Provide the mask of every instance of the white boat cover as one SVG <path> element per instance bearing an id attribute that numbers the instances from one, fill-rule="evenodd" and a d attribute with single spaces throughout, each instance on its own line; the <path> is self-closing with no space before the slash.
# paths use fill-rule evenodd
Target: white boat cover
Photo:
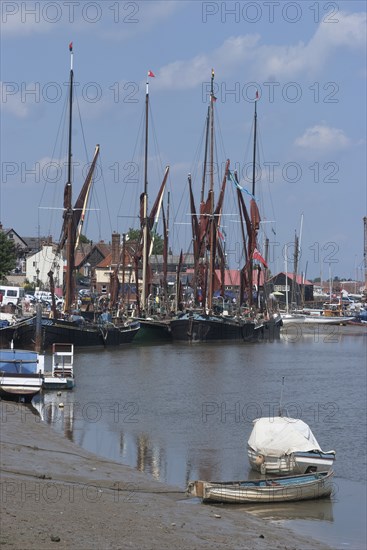
<path id="1" fill-rule="evenodd" d="M 248 441 L 248 445 L 256 452 L 262 455 L 277 457 L 299 451 L 306 452 L 316 450 L 323 452 L 308 425 L 301 420 L 287 417 L 264 417 L 253 420 L 254 426 L 252 432 Z"/>

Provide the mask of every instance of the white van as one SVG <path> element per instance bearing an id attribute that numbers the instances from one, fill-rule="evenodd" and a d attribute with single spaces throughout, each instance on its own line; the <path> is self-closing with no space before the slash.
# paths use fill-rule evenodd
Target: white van
<path id="1" fill-rule="evenodd" d="M 16 306 L 24 296 L 25 294 L 24 288 L 20 287 L 6 286 L 0 286 L 0 291 L 2 298 L 0 305 L 11 305 Z"/>

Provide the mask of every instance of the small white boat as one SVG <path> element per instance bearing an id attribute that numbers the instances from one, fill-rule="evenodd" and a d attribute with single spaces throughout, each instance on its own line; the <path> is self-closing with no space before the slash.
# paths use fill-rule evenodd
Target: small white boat
<path id="1" fill-rule="evenodd" d="M 59 343 L 54 343 L 52 346 L 52 373 L 45 373 L 43 388 L 49 390 L 71 389 L 74 387 L 73 364 L 74 348 L 73 344 Z"/>
<path id="2" fill-rule="evenodd" d="M 302 323 L 305 321 L 306 315 L 302 314 L 294 313 L 281 313 L 281 317 L 283 324 L 283 325 L 290 324 L 297 324 Z"/>
<path id="3" fill-rule="evenodd" d="M 295 419 L 283 416 L 257 418 L 253 421 L 254 426 L 249 438 L 247 447 L 249 461 L 252 468 L 264 474 L 268 473 L 280 475 L 301 474 L 312 472 L 328 471 L 332 467 L 335 460 L 335 450 L 325 452 L 321 448 L 308 425 L 300 419 Z"/>
<path id="4" fill-rule="evenodd" d="M 309 474 L 276 478 L 240 481 L 220 482 L 212 482 L 198 481 L 190 482 L 186 491 L 192 496 L 201 497 L 203 502 L 210 502 L 240 504 L 251 503 L 269 503 L 295 501 L 317 499 L 331 496 L 333 487 L 332 484 L 333 470 L 327 472 L 318 472 Z"/>
<path id="5" fill-rule="evenodd" d="M 14 349 L 0 349 L 0 396 L 5 399 L 11 399 L 26 402 L 30 402 L 35 395 L 42 389 L 44 373 L 44 356 L 33 351 Z"/>
<path id="6" fill-rule="evenodd" d="M 343 325 L 353 320 L 356 316 L 337 316 L 315 315 L 306 315 L 304 319 L 304 324 L 323 325 Z"/>

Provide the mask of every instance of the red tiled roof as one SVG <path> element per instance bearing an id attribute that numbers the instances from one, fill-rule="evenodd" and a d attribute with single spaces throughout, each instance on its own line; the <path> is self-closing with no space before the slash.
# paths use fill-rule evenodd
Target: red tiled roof
<path id="1" fill-rule="evenodd" d="M 96 265 L 96 268 L 106 268 L 111 266 L 112 260 L 112 254 L 111 252 L 107 254 L 107 256 Z"/>
<path id="2" fill-rule="evenodd" d="M 225 270 L 224 285 L 229 286 L 240 287 L 240 270 L 234 270 L 228 269 L 230 270 Z M 254 269 L 253 272 L 253 284 L 257 285 L 258 277 L 258 270 Z M 260 286 L 264 286 L 264 272 L 262 269 L 260 272 Z M 221 275 L 221 270 L 215 270 L 215 274 L 218 281 L 220 281 Z M 193 274 L 195 270 L 191 269 L 187 269 L 186 274 Z"/>

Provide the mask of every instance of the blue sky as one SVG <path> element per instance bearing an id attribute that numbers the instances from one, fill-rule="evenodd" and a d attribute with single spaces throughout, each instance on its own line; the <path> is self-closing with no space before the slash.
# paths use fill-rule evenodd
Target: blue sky
<path id="1" fill-rule="evenodd" d="M 200 192 L 200 146 L 208 101 L 207 93 L 212 66 L 215 71 L 218 166 L 222 168 L 227 157 L 241 174 L 241 184 L 250 190 L 252 127 L 255 93 L 258 88 L 259 171 L 255 189 L 263 221 L 258 245 L 262 250 L 265 236 L 270 239 L 270 266 L 273 272 L 284 270 L 284 245 L 289 242 L 290 257 L 295 231 L 299 234 L 302 224 L 300 269 L 310 278 L 330 274 L 348 278 L 362 277 L 363 253 L 363 217 L 366 213 L 366 3 L 361 1 L 333 2 L 221 2 L 177 1 L 119 2 L 106 0 L 102 2 L 1 2 L 1 223 L 24 236 L 52 234 L 57 241 L 60 233 L 62 196 L 65 179 L 66 140 L 64 114 L 69 73 L 69 42 L 73 42 L 77 102 L 74 107 L 73 158 L 76 165 L 73 184 L 75 197 L 82 184 L 82 170 L 90 160 L 96 143 L 101 144 L 101 156 L 85 232 L 90 239 L 110 241 L 112 231 L 124 232 L 137 225 L 138 197 L 143 187 L 141 124 L 144 110 L 146 71 L 156 73 L 150 80 L 149 205 L 153 203 L 166 165 L 170 165 L 170 245 L 175 253 L 188 248 L 190 237 L 187 173 L 192 172 L 197 197 Z M 225 215 L 222 220 L 231 267 L 238 268 L 241 263 L 233 190 L 228 183 Z"/>

